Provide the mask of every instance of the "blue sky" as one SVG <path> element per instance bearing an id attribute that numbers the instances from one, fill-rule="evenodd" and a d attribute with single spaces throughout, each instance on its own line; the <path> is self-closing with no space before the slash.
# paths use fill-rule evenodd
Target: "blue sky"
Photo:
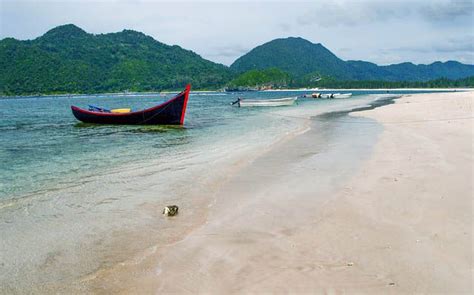
<path id="1" fill-rule="evenodd" d="M 381 64 L 397 63 L 407 61 L 415 63 L 430 63 L 436 61 L 456 60 L 474 65 L 474 6 L 472 0 L 457 0 L 381 1 L 369 0 L 351 1 L 347 0 L 331 1 L 203 1 L 109 0 L 92 1 L 88 0 L 62 1 L 15 0 L 0 0 L 0 38 L 11 37 L 19 39 L 32 39 L 61 24 L 73 23 L 91 33 L 105 33 L 131 29 L 143 32 L 166 44 L 175 44 L 194 51 L 207 59 L 228 65 L 240 56 L 256 46 L 276 38 L 299 36 L 316 43 L 321 43 L 344 60 L 364 60 Z"/>

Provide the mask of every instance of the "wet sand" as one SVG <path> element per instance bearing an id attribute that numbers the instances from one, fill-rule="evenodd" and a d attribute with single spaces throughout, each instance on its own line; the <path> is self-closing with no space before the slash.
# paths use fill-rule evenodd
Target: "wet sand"
<path id="1" fill-rule="evenodd" d="M 315 120 L 310 131 L 277 146 L 234 174 L 215 194 L 214 201 L 202 209 L 206 216 L 201 225 L 174 242 L 159 248 L 154 248 L 140 258 L 120 265 L 106 273 L 97 275 L 92 282 L 94 292 L 141 293 L 313 293 L 317 292 L 376 293 L 472 293 L 472 266 L 473 118 L 472 105 L 474 98 L 473 92 L 407 95 L 388 105 L 326 120 Z M 351 132 L 351 141 L 344 140 L 344 132 Z"/>

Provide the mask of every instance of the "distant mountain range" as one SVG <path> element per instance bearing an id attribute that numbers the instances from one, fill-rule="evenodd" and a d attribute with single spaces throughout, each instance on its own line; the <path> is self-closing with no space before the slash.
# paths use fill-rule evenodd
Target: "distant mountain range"
<path id="1" fill-rule="evenodd" d="M 219 89 L 236 81 L 254 86 L 259 80 L 271 85 L 275 78 L 280 86 L 305 85 L 306 81 L 314 81 L 314 77 L 326 77 L 330 79 L 347 80 L 415 81 L 423 81 L 440 78 L 457 79 L 474 76 L 474 66 L 451 61 L 443 63 L 438 62 L 428 65 L 415 65 L 410 63 L 382 66 L 362 61 L 343 61 L 320 44 L 314 44 L 301 38 L 276 39 L 257 47 L 238 59 L 229 67 L 206 60 L 195 53 L 177 46 L 170 46 L 157 41 L 142 33 L 130 30 L 114 33 L 94 35 L 86 32 L 74 25 L 70 24 L 57 27 L 49 31 L 42 36 L 33 40 L 22 41 L 11 38 L 0 40 L 0 94 L 13 95 L 48 93 L 90 93 L 136 91 L 158 91 L 168 89 L 180 89 L 187 83 L 193 84 L 193 89 Z"/>
<path id="2" fill-rule="evenodd" d="M 474 75 L 474 65 L 468 65 L 453 61 L 433 63 L 429 65 L 415 65 L 411 63 L 404 63 L 385 66 L 380 66 L 366 61 L 343 61 L 322 45 L 313 43 L 301 38 L 290 37 L 283 39 L 276 39 L 255 48 L 235 61 L 230 67 L 237 72 L 242 73 L 251 70 L 261 70 L 271 68 L 278 68 L 292 75 L 297 78 L 301 78 L 307 75 L 316 75 L 329 76 L 342 80 L 369 80 L 392 81 L 425 81 L 442 78 L 459 79 Z"/>

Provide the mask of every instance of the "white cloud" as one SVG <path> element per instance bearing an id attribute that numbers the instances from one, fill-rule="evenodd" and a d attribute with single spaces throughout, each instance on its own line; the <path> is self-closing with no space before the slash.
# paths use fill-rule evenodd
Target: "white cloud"
<path id="1" fill-rule="evenodd" d="M 435 22 L 448 23 L 452 23 L 459 20 L 463 20 L 472 23 L 472 19 L 474 10 L 474 5 L 472 0 L 452 0 L 448 1 L 434 1 L 423 5 L 419 11 L 425 18 L 431 21 Z"/>
<path id="2" fill-rule="evenodd" d="M 194 1 L 112 0 L 53 1 L 33 0 L 0 0 L 0 38 L 13 37 L 20 39 L 30 39 L 40 36 L 53 27 L 67 23 L 74 23 L 90 33 L 104 33 L 132 29 L 143 32 L 164 43 L 175 44 L 194 51 L 208 59 L 226 64 L 230 64 L 249 49 L 276 38 L 300 36 L 316 43 L 321 43 L 344 59 L 360 59 L 383 64 L 407 61 L 425 63 L 437 60 L 457 59 L 467 61 L 472 57 L 472 52 L 449 50 L 456 45 L 445 40 L 461 40 L 472 31 L 472 2 L 463 0 L 457 1 L 438 0 L 410 1 L 406 0 L 388 1 L 352 0 L 287 2 L 283 1 L 222 1 L 216 2 Z M 396 50 L 400 48 L 423 48 L 425 45 L 430 53 L 413 50 Z"/>

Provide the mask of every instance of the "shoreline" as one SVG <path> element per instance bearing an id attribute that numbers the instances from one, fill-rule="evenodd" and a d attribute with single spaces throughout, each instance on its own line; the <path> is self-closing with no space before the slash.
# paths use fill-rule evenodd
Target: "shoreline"
<path id="1" fill-rule="evenodd" d="M 289 133 L 282 134 L 277 140 L 261 150 L 247 153 L 245 157 L 240 157 L 231 160 L 224 164 L 226 166 L 224 176 L 212 177 L 209 183 L 210 187 L 207 192 L 209 196 L 200 200 L 195 209 L 191 208 L 187 205 L 180 206 L 181 208 L 201 211 L 193 216 L 193 220 L 185 220 L 184 223 L 189 224 L 189 228 L 183 229 L 179 221 L 169 220 L 173 223 L 177 223 L 175 227 L 179 230 L 174 232 L 170 229 L 163 233 L 174 237 L 159 247 L 155 245 L 140 252 L 124 261 L 110 267 L 103 269 L 99 269 L 90 274 L 85 277 L 81 278 L 80 283 L 88 285 L 87 292 L 102 293 L 103 290 L 115 289 L 115 292 L 122 293 L 136 292 L 136 288 L 132 287 L 127 290 L 121 286 L 108 285 L 117 279 L 117 275 L 121 277 L 120 280 L 129 280 L 129 271 L 135 272 L 138 269 L 146 269 L 157 273 L 161 272 L 155 267 L 159 263 L 159 259 L 168 249 L 185 241 L 188 237 L 208 223 L 210 213 L 212 209 L 216 204 L 218 197 L 215 196 L 221 191 L 220 187 L 229 182 L 232 177 L 239 174 L 242 170 L 251 165 L 256 160 L 280 145 L 286 143 L 310 130 L 311 119 L 307 118 L 298 118 L 304 122 L 296 129 Z M 181 212 L 177 218 L 184 217 Z M 190 202 L 183 199 L 183 203 Z M 179 232 L 178 236 L 175 232 Z"/>
<path id="2" fill-rule="evenodd" d="M 131 171 L 116 180 L 120 182 L 133 175 L 146 178 L 139 182 L 150 187 L 148 192 L 123 186 L 126 191 L 114 197 L 128 197 L 149 194 L 134 212 L 145 221 L 144 225 L 113 232 L 124 239 L 108 240 L 109 245 L 99 249 L 105 256 L 96 256 L 103 263 L 67 286 L 60 285 L 59 280 L 35 287 L 38 292 L 64 291 L 106 293 L 170 293 L 217 292 L 221 293 L 278 292 L 384 292 L 445 291 L 440 284 L 430 282 L 434 287 L 430 289 L 425 284 L 434 277 L 450 286 L 466 289 L 466 267 L 458 256 L 452 259 L 464 270 L 457 273 L 459 280 L 449 275 L 439 277 L 437 265 L 429 264 L 429 271 L 420 268 L 420 263 L 429 263 L 431 258 L 422 254 L 436 252 L 438 259 L 455 255 L 448 237 L 456 236 L 461 244 L 457 250 L 466 258 L 467 239 L 473 235 L 465 227 L 465 218 L 472 217 L 472 212 L 465 212 L 466 197 L 469 162 L 472 168 L 472 146 L 469 154 L 467 141 L 472 138 L 472 132 L 466 131 L 465 124 L 472 121 L 472 93 L 409 94 L 398 97 L 385 95 L 377 99 L 335 105 L 320 115 L 309 115 L 319 109 L 318 105 L 304 109 L 297 117 L 293 109 L 278 109 L 268 114 L 302 120 L 292 132 L 280 133 L 277 140 L 257 150 L 244 149 L 208 164 L 222 173 L 206 173 L 192 176 L 193 186 L 184 186 L 161 201 L 150 196 L 159 194 L 158 174 L 153 178 L 153 167 L 132 167 Z M 444 207 L 456 208 L 446 217 L 463 216 L 462 222 L 439 224 L 432 220 L 439 228 L 450 227 L 452 232 L 436 232 L 434 236 L 425 238 L 426 227 L 414 237 L 414 219 L 440 215 L 439 209 L 425 211 L 409 205 L 415 204 L 420 208 L 430 207 L 431 184 L 441 191 L 445 185 L 458 196 L 454 205 L 444 203 Z M 175 218 L 162 218 L 160 209 L 169 202 L 180 206 L 180 215 Z M 67 258 L 51 247 L 44 266 L 51 271 L 54 264 Z M 415 253 L 403 251 L 413 238 L 424 251 Z M 411 193 L 417 192 L 424 186 L 423 201 L 409 199 Z M 447 251 L 442 258 L 433 245 L 433 238 Z M 423 277 L 414 272 L 404 276 L 405 269 L 419 268 L 419 273 L 428 272 L 428 276 Z M 409 183 L 409 187 L 387 187 L 383 185 Z M 80 274 L 80 266 L 62 271 Z M 404 213 L 421 212 L 422 217 L 413 217 Z M 414 279 L 419 283 L 424 288 L 414 290 Z M 457 173 L 443 171 L 452 165 Z M 378 198 L 393 193 L 389 201 Z M 404 156 L 413 159 L 404 167 Z M 440 159 L 445 160 L 438 170 L 436 164 Z M 442 178 L 431 179 L 441 173 L 448 173 Z M 295 282 L 291 286 L 282 283 L 289 280 Z M 462 175 L 462 181 L 456 180 L 455 175 Z M 391 237 L 395 226 L 398 235 Z M 6 285 L 4 291 L 15 292 Z M 385 206 L 374 209 L 379 202 Z M 413 223 L 404 224 L 406 217 Z M 402 260 L 405 268 L 397 267 Z M 34 212 L 39 208 L 27 206 Z M 452 262 L 441 261 L 439 266 Z M 450 144 L 446 152 L 444 142 Z"/>
<path id="3" fill-rule="evenodd" d="M 151 292 L 155 291 L 156 283 L 147 276 L 149 274 L 162 273 L 161 266 L 157 268 L 156 265 L 160 264 L 163 257 L 167 256 L 168 251 L 173 251 L 173 247 L 187 243 L 187 239 L 193 239 L 193 236 L 208 235 L 213 235 L 215 234 L 200 233 L 202 229 L 208 227 L 213 218 L 212 218 L 223 199 L 217 195 L 225 194 L 223 195 L 233 194 L 234 190 L 240 192 L 240 189 L 233 184 L 235 178 L 243 174 L 259 165 L 254 162 L 265 162 L 267 157 L 275 157 L 275 152 L 282 147 L 287 150 L 289 146 L 293 146 L 293 142 L 299 138 L 303 138 L 305 145 L 311 142 L 313 136 L 306 138 L 305 135 L 309 132 L 318 133 L 321 129 L 321 119 L 327 121 L 324 125 L 333 125 L 333 121 L 338 122 L 328 117 L 334 116 L 343 117 L 356 109 L 353 107 L 342 111 L 330 111 L 311 117 L 311 119 L 305 119 L 306 123 L 304 127 L 299 130 L 287 135 L 256 155 L 252 159 L 248 159 L 236 170 L 227 176 L 228 180 L 223 183 L 223 188 L 219 188 L 213 201 L 203 208 L 203 216 L 206 216 L 206 220 L 195 225 L 193 230 L 182 236 L 172 243 L 162 248 L 150 250 L 150 249 L 139 255 L 110 269 L 102 271 L 87 280 L 92 279 L 92 288 L 91 290 L 95 292 L 103 288 L 121 293 L 126 293 L 137 290 L 135 286 L 140 285 L 144 288 L 138 287 L 139 292 Z M 356 107 L 356 108 L 371 109 L 391 102 L 398 97 L 393 97 L 383 97 L 379 99 L 371 101 L 368 106 Z M 147 270 L 148 274 L 146 276 L 135 278 L 141 283 L 130 282 L 130 278 L 125 274 L 132 272 L 136 269 Z M 324 149 L 325 141 L 317 142 L 316 145 Z M 125 281 L 119 286 L 115 285 L 111 282 L 118 281 Z M 145 259 L 146 260 L 138 265 L 134 261 Z M 370 140 L 362 144 L 368 147 Z M 289 163 L 284 161 L 282 169 Z M 345 175 L 349 172 L 345 171 L 339 175 Z M 233 196 L 234 201 L 238 196 Z M 342 163 L 341 166 L 348 166 Z M 310 122 L 311 127 L 307 126 Z M 361 140 L 366 137 L 362 136 Z"/>
<path id="4" fill-rule="evenodd" d="M 289 141 L 289 145 L 295 156 L 304 156 L 305 160 L 298 163 L 282 160 L 271 173 L 264 173 L 265 164 L 275 160 L 281 147 L 272 150 L 242 171 L 219 191 L 228 198 L 218 198 L 210 208 L 206 222 L 182 240 L 165 248 L 162 253 L 156 253 L 146 272 L 131 281 L 124 280 L 119 286 L 111 283 L 122 277 L 117 273 L 111 274 L 109 284 L 99 283 L 119 292 L 161 292 L 165 293 L 224 292 L 339 292 L 399 293 L 422 292 L 467 292 L 471 291 L 472 247 L 472 195 L 472 149 L 469 145 L 472 140 L 472 119 L 447 121 L 424 121 L 446 113 L 453 118 L 462 113 L 472 114 L 472 92 L 455 94 L 451 104 L 433 98 L 434 94 L 405 95 L 394 104 L 350 113 L 351 119 L 364 118 L 380 122 L 388 118 L 395 121 L 417 118 L 418 122 L 411 124 L 382 124 L 383 129 L 367 159 L 363 159 L 354 172 L 337 172 L 346 176 L 323 183 L 314 183 L 312 166 L 323 170 L 330 167 L 335 174 L 333 163 L 325 163 L 320 151 L 312 154 L 303 144 L 306 133 Z M 255 175 L 260 175 L 259 183 L 255 182 Z M 364 128 L 378 126 L 365 124 Z M 426 113 L 418 112 L 429 107 Z M 139 268 L 145 265 L 133 265 Z"/>
<path id="5" fill-rule="evenodd" d="M 266 92 L 291 91 L 299 91 L 303 92 L 318 91 L 335 91 L 333 92 L 342 91 L 385 91 L 383 92 L 390 91 L 419 91 L 428 92 L 426 91 L 433 92 L 446 92 L 469 91 L 473 91 L 473 88 L 315 88 L 313 89 L 285 89 L 265 90 L 262 91 Z"/>
<path id="6" fill-rule="evenodd" d="M 354 256 L 353 265 L 357 276 L 377 274 L 397 293 L 472 293 L 472 236 L 472 223 L 473 161 L 472 144 L 473 134 L 472 125 L 474 120 L 473 113 L 474 92 L 453 94 L 447 99 L 431 94 L 407 95 L 393 105 L 374 110 L 354 113 L 350 115 L 375 119 L 383 124 L 385 130 L 375 148 L 374 154 L 355 178 L 348 185 L 351 191 L 339 193 L 339 203 L 328 207 L 327 211 L 335 214 L 332 220 L 341 220 L 345 226 L 345 231 L 358 231 L 366 240 L 342 239 L 355 245 L 345 248 Z M 379 291 L 385 290 L 380 285 Z"/>
<path id="7" fill-rule="evenodd" d="M 193 162 L 190 156 L 189 168 L 185 171 L 171 164 L 162 169 L 176 167 L 175 171 L 168 171 L 166 176 L 174 175 L 173 187 L 164 187 L 161 171 L 156 169 L 160 162 L 157 158 L 126 164 L 122 167 L 116 167 L 105 174 L 113 174 L 112 179 L 101 179 L 103 173 L 90 177 L 81 185 L 58 191 L 49 191 L 48 195 L 40 195 L 44 200 L 37 202 L 38 198 L 17 199 L 9 201 L 7 206 L 1 208 L 3 215 L 0 221 L 6 227 L 0 227 L 1 232 L 7 236 L 14 236 L 9 232 L 14 229 L 7 224 L 18 223 L 17 229 L 25 236 L 22 245 L 32 245 L 26 237 L 34 239 L 36 225 L 22 228 L 23 223 L 28 223 L 40 212 L 46 212 L 56 219 L 66 219 L 59 225 L 55 225 L 53 234 L 61 234 L 61 243 L 43 237 L 39 244 L 50 243 L 28 259 L 14 259 L 32 247 L 20 247 L 22 251 L 14 250 L 13 241 L 6 240 L 0 243 L 0 248 L 6 247 L 11 256 L 0 265 L 5 278 L 0 274 L 0 282 L 6 282 L 0 288 L 0 293 L 31 290 L 41 293 L 60 292 L 83 292 L 87 290 L 88 282 L 114 268 L 143 259 L 168 243 L 176 240 L 192 231 L 206 219 L 206 206 L 212 202 L 215 189 L 236 171 L 275 144 L 307 130 L 307 120 L 302 121 L 299 119 L 281 129 L 271 138 L 264 137 L 254 145 L 236 142 L 233 146 L 238 149 L 231 153 L 226 152 L 221 148 L 226 146 L 227 138 L 221 138 L 220 144 L 210 146 L 219 158 L 205 156 L 201 146 L 190 154 L 202 154 L 197 163 Z M 81 221 L 77 224 L 85 229 L 74 235 L 75 240 L 68 239 L 73 231 L 67 232 L 68 221 L 77 218 L 84 218 L 85 211 L 76 216 L 71 214 L 69 208 L 75 208 L 74 203 L 78 203 L 77 208 L 87 207 L 90 218 L 112 220 L 125 226 L 123 227 L 104 225 L 107 230 L 101 230 L 102 224 L 94 221 L 88 222 Z M 180 207 L 180 219 L 164 219 L 161 212 L 163 206 L 176 202 Z M 69 203 L 65 211 L 52 209 L 42 210 L 52 198 L 55 205 L 64 202 Z M 20 265 L 19 275 L 10 280 L 7 269 L 14 270 Z M 40 270 L 47 269 L 49 274 L 37 274 L 33 268 L 38 266 Z M 33 282 L 33 289 L 20 289 L 29 282 Z M 67 251 L 74 252 L 79 243 L 81 250 L 71 256 Z M 247 138 L 256 139 L 252 132 L 246 132 Z M 101 183 L 108 184 L 94 190 L 95 184 Z M 26 274 L 21 275 L 26 267 L 33 269 Z M 199 165 L 205 158 L 209 160 L 205 166 Z M 81 202 L 73 202 L 75 197 L 81 198 Z M 87 257 L 82 257 L 83 252 L 87 252 Z M 27 212 L 20 207 L 28 207 Z M 74 259 L 73 264 L 66 259 Z M 75 265 L 67 268 L 65 264 Z M 128 209 L 132 206 L 138 206 L 133 209 Z"/>
<path id="8" fill-rule="evenodd" d="M 323 91 L 381 91 L 387 92 L 394 91 L 414 91 L 427 92 L 425 91 L 434 92 L 455 92 L 474 91 L 473 88 L 306 88 L 298 88 L 296 89 L 279 89 L 261 90 L 261 92 L 300 92 Z M 90 93 L 92 94 L 82 93 L 49 94 L 25 95 L 14 95 L 8 96 L 0 95 L 0 99 L 30 98 L 37 98 L 42 97 L 46 98 L 63 97 L 98 96 L 125 96 L 123 97 L 132 96 L 159 96 L 165 94 L 173 94 L 178 93 L 182 90 L 165 90 L 167 91 L 153 92 L 131 92 L 127 93 L 123 92 Z M 192 93 L 200 94 L 211 93 L 227 93 L 230 95 L 233 93 L 240 93 L 238 92 L 227 92 L 220 90 L 192 90 Z"/>

